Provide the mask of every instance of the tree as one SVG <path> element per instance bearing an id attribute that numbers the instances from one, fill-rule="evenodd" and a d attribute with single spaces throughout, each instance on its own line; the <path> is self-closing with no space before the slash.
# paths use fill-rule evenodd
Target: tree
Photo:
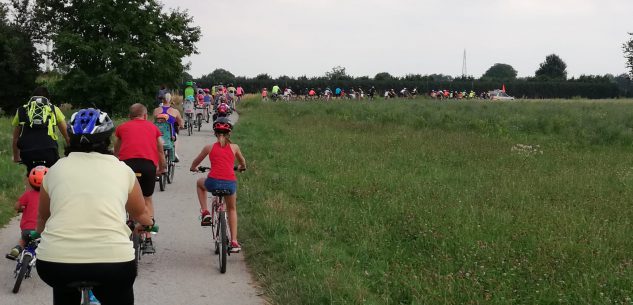
<path id="1" fill-rule="evenodd" d="M 26 102 L 28 96 L 35 86 L 35 81 L 39 71 L 39 65 L 41 58 L 37 52 L 30 35 L 23 29 L 19 27 L 16 23 L 9 20 L 9 8 L 0 2 L 0 81 L 0 108 L 8 111 L 12 111 L 22 104 Z"/>
<path id="2" fill-rule="evenodd" d="M 516 79 L 517 72 L 511 65 L 500 63 L 496 63 L 486 71 L 482 77 L 482 79 L 493 80 L 512 80 Z"/>
<path id="3" fill-rule="evenodd" d="M 332 71 L 328 72 L 326 72 L 326 77 L 330 80 L 347 80 L 352 78 L 350 76 L 346 74 L 346 68 L 340 66 L 332 67 Z"/>
<path id="4" fill-rule="evenodd" d="M 394 78 L 392 75 L 387 72 L 380 72 L 375 75 L 374 80 L 377 81 L 393 80 Z"/>
<path id="5" fill-rule="evenodd" d="M 559 56 L 555 54 L 551 54 L 546 57 L 545 62 L 541 63 L 539 69 L 535 73 L 536 77 L 543 79 L 562 80 L 566 80 L 567 77 L 566 64 Z"/>
<path id="6" fill-rule="evenodd" d="M 177 10 L 164 11 L 162 4 L 154 0 L 129 0 L 125 1 L 105 0 L 80 1 L 74 0 L 36 0 L 37 20 L 50 30 L 50 37 L 54 44 L 52 57 L 60 69 L 67 72 L 60 83 L 62 94 L 69 102 L 79 106 L 92 104 L 109 111 L 125 111 L 131 102 L 138 101 L 152 101 L 158 84 L 177 85 L 181 80 L 182 74 L 188 66 L 182 64 L 182 58 L 196 52 L 195 44 L 200 38 L 200 29 L 191 25 L 193 20 L 186 12 Z"/>
<path id="7" fill-rule="evenodd" d="M 632 37 L 629 41 L 624 44 L 623 45 L 624 54 L 627 61 L 626 65 L 629 70 L 629 75 L 633 77 L 633 39 Z M 633 33 L 629 33 L 629 35 L 633 36 Z"/>
<path id="8" fill-rule="evenodd" d="M 262 74 L 258 74 L 256 77 L 257 80 L 272 80 L 272 79 L 269 74 L 264 73 Z"/>
<path id="9" fill-rule="evenodd" d="M 235 75 L 225 69 L 219 68 L 213 71 L 213 72 L 203 76 L 198 80 L 201 82 L 213 84 L 222 84 L 226 85 L 235 81 Z"/>

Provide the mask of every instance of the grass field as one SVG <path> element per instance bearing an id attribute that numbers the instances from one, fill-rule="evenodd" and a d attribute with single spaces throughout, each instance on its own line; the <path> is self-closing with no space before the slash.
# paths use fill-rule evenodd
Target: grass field
<path id="1" fill-rule="evenodd" d="M 633 104 L 629 101 L 539 101 L 506 103 L 410 101 L 272 104 L 251 100 L 244 103 L 234 137 L 249 162 L 249 171 L 239 177 L 240 234 L 248 261 L 275 304 L 631 304 L 633 296 L 633 233 L 631 201 L 633 197 Z"/>

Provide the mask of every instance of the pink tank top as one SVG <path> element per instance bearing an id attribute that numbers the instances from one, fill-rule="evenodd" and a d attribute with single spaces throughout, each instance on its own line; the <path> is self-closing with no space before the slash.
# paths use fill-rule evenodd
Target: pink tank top
<path id="1" fill-rule="evenodd" d="M 210 172 L 208 176 L 209 178 L 232 181 L 236 181 L 236 176 L 234 170 L 234 166 L 235 156 L 231 148 L 231 144 L 228 144 L 223 148 L 220 143 L 217 142 L 213 144 L 209 157 L 211 168 Z"/>

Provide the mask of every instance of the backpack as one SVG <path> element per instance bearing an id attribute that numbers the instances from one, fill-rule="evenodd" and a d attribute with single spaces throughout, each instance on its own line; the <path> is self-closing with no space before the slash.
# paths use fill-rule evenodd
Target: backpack
<path id="1" fill-rule="evenodd" d="M 23 106 L 25 109 L 27 119 L 25 123 L 32 129 L 51 129 L 57 124 L 53 106 L 46 97 L 38 96 L 34 96 Z"/>

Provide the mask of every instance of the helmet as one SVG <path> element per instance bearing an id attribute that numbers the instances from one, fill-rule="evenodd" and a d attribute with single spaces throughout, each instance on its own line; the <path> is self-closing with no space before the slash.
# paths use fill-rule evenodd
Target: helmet
<path id="1" fill-rule="evenodd" d="M 220 103 L 222 104 L 218 105 L 217 110 L 218 114 L 220 114 L 224 115 L 228 114 L 229 110 L 230 110 L 229 106 L 225 103 Z"/>
<path id="2" fill-rule="evenodd" d="M 211 91 L 207 88 L 206 87 L 203 91 L 206 93 L 209 93 Z"/>
<path id="3" fill-rule="evenodd" d="M 83 144 L 98 143 L 108 139 L 114 130 L 114 124 L 106 112 L 101 112 L 99 109 L 89 108 L 87 109 L 82 109 L 72 115 L 68 127 L 68 132 L 72 140 L 74 138 L 79 138 L 79 142 Z"/>
<path id="4" fill-rule="evenodd" d="M 164 119 L 166 122 L 169 118 L 169 115 L 165 113 L 160 113 L 162 114 L 157 114 L 155 117 L 156 120 L 160 119 Z"/>
<path id="5" fill-rule="evenodd" d="M 219 117 L 213 124 L 213 129 L 215 132 L 222 133 L 227 133 L 231 131 L 232 131 L 232 127 L 233 127 L 228 118 L 224 117 Z"/>
<path id="6" fill-rule="evenodd" d="M 37 166 L 31 170 L 28 178 L 29 182 L 32 186 L 37 188 L 41 187 L 44 176 L 48 173 L 48 168 L 44 166 Z"/>
<path id="7" fill-rule="evenodd" d="M 186 86 L 193 86 L 193 82 L 191 81 L 187 81 L 186 84 Z"/>
<path id="8" fill-rule="evenodd" d="M 164 100 L 168 102 L 172 101 L 171 100 L 171 94 L 169 93 L 165 93 L 163 97 Z"/>

